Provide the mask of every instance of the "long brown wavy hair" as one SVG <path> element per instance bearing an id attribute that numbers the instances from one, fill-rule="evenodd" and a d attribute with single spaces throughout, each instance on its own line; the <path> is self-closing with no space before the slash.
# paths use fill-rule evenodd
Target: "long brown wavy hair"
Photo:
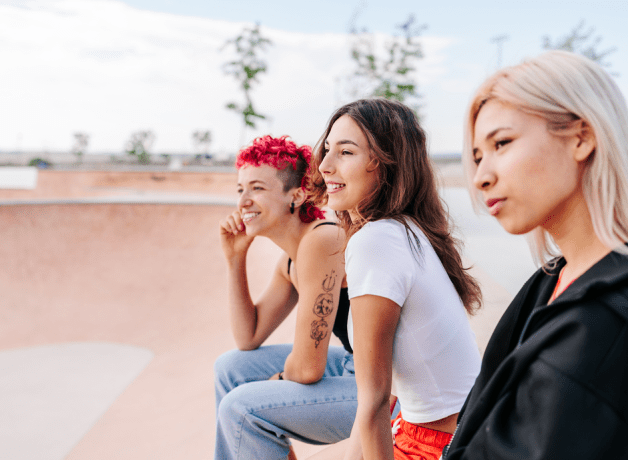
<path id="1" fill-rule="evenodd" d="M 309 187 L 313 202 L 321 206 L 327 203 L 326 187 L 322 174 L 317 170 L 325 155 L 324 144 L 336 120 L 345 115 L 351 117 L 358 125 L 368 140 L 371 157 L 377 165 L 377 187 L 359 203 L 356 214 L 361 216 L 353 223 L 347 211 L 335 212 L 346 233 L 348 239 L 368 222 L 383 219 L 392 219 L 404 225 L 412 247 L 418 252 L 420 247 L 418 238 L 407 221 L 413 221 L 423 232 L 434 249 L 461 299 L 468 313 L 472 314 L 481 306 L 482 296 L 478 282 L 471 276 L 463 265 L 460 254 L 461 241 L 453 236 L 448 214 L 437 190 L 437 185 L 431 161 L 427 154 L 426 137 L 414 112 L 402 103 L 379 98 L 354 101 L 340 108 L 333 114 L 324 133 L 314 148 Z"/>

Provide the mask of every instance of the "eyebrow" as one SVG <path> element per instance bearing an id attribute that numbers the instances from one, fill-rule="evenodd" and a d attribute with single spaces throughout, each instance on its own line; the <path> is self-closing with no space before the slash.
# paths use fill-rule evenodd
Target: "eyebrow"
<path id="1" fill-rule="evenodd" d="M 263 185 L 267 185 L 266 184 L 264 181 L 260 180 L 253 180 L 248 183 L 250 185 L 257 183 L 259 183 Z M 237 186 L 239 187 L 243 186 L 239 183 L 237 183 Z"/>
<path id="2" fill-rule="evenodd" d="M 347 139 L 346 139 L 336 142 L 336 145 L 343 145 L 348 144 L 353 145 L 357 147 L 359 147 L 359 145 L 355 142 L 351 140 Z M 325 141 L 325 145 L 329 145 L 329 143 L 327 139 Z"/>
<path id="3" fill-rule="evenodd" d="M 493 138 L 499 131 L 503 130 L 512 129 L 511 127 L 506 126 L 504 127 L 499 127 L 488 133 L 488 134 L 485 138 L 485 140 L 489 140 Z"/>
<path id="4" fill-rule="evenodd" d="M 508 126 L 503 126 L 505 127 L 499 127 L 495 129 L 490 132 L 485 136 L 484 141 L 488 141 L 489 140 L 496 136 L 499 131 L 503 130 L 507 130 L 512 129 L 512 128 Z M 475 146 L 472 150 L 472 155 L 475 157 L 479 149 Z"/>

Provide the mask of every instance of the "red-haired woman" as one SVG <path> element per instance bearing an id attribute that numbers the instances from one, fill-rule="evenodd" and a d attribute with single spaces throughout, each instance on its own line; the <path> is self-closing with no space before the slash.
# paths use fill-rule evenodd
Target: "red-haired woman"
<path id="1" fill-rule="evenodd" d="M 423 132 L 413 111 L 401 103 L 382 99 L 367 99 L 344 105 L 333 115 L 315 151 L 312 168 L 317 168 L 312 181 L 315 193 L 335 211 L 349 239 L 345 249 L 346 271 L 351 307 L 350 336 L 354 350 L 358 400 L 356 421 L 348 444 L 333 446 L 316 458 L 437 460 L 456 427 L 456 417 L 479 371 L 480 357 L 466 314 L 479 306 L 481 296 L 478 284 L 465 270 L 444 207 L 438 194 Z M 394 424 L 394 443 L 391 437 L 389 404 L 392 394 L 398 398 L 401 411 Z"/>
<path id="2" fill-rule="evenodd" d="M 221 242 L 227 264 L 232 329 L 238 348 L 219 357 L 215 364 L 216 405 L 217 411 L 216 459 L 284 459 L 290 454 L 290 438 L 315 444 L 333 443 L 349 437 L 357 405 L 357 395 L 351 350 L 347 337 L 348 304 L 343 257 L 344 232 L 332 222 L 324 220 L 323 212 L 310 202 L 305 188 L 311 153 L 310 147 L 297 145 L 285 137 L 277 138 L 263 136 L 241 151 L 237 158 L 239 199 L 236 210 L 220 223 Z M 248 291 L 246 255 L 252 241 L 259 236 L 268 237 L 284 251 L 271 275 L 268 287 L 254 303 Z M 298 304 L 294 345 L 260 346 Z M 345 347 L 329 346 L 332 331 L 339 337 Z"/>

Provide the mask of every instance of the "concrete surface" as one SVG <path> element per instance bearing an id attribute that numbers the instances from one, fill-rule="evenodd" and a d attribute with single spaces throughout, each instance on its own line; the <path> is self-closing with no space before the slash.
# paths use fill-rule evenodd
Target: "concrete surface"
<path id="1" fill-rule="evenodd" d="M 153 356 L 151 351 L 137 347 L 115 344 L 88 342 L 20 348 L 0 352 L 0 394 L 5 395 L 0 401 L 0 410 L 4 426 L 0 433 L 2 459 L 60 459 L 64 458 L 150 362 Z"/>
<path id="2" fill-rule="evenodd" d="M 235 174 L 151 173 L 73 173 L 41 171 L 35 191 L 0 191 L 0 257 L 4 264 L 0 276 L 0 404 L 0 460 L 208 459 L 213 457 L 214 405 L 212 365 L 218 355 L 235 346 L 228 323 L 225 268 L 218 240 L 218 220 L 231 211 L 235 198 Z M 486 307 L 471 320 L 481 351 L 513 294 L 534 269 L 524 240 L 507 235 L 492 219 L 473 215 L 466 191 L 455 187 L 462 181 L 455 165 L 445 177 L 443 194 L 466 242 L 465 257 L 483 286 Z M 251 289 L 254 296 L 264 288 L 266 267 L 273 266 L 280 252 L 270 241 L 262 239 L 254 242 L 248 259 Z M 292 314 L 270 338 L 268 343 L 292 342 L 295 318 Z M 295 443 L 298 458 L 305 458 L 321 448 Z"/>

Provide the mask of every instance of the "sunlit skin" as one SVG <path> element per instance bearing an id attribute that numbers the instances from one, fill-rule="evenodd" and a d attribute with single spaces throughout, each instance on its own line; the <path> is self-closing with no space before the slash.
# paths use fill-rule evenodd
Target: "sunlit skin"
<path id="1" fill-rule="evenodd" d="M 246 165 L 238 170 L 238 196 L 237 209 L 220 222 L 221 245 L 226 259 L 232 329 L 239 350 L 251 350 L 259 347 L 287 316 L 299 301 L 293 350 L 286 359 L 283 374 L 284 379 L 306 384 L 315 382 L 321 379 L 325 370 L 328 346 L 331 334 L 325 329 L 326 336 L 314 346 L 314 340 L 311 336 L 311 322 L 321 319 L 311 309 L 322 292 L 328 293 L 334 300 L 326 318 L 331 325 L 334 321 L 341 287 L 346 285 L 344 278 L 344 263 L 342 251 L 343 235 L 336 226 L 324 226 L 314 231 L 320 220 L 306 223 L 299 218 L 299 210 L 306 198 L 306 192 L 299 186 L 284 192 L 284 183 L 277 169 L 267 165 Z M 246 260 L 248 249 L 255 238 L 260 236 L 267 237 L 284 251 L 277 262 L 268 285 L 257 301 L 253 302 L 248 287 Z M 334 286 L 326 291 L 320 286 L 333 272 L 336 276 Z M 295 213 L 290 212 L 290 204 L 295 203 Z M 291 268 L 288 273 L 288 259 L 292 259 Z M 270 379 L 278 379 L 278 372 Z"/>
<path id="2" fill-rule="evenodd" d="M 474 184 L 482 193 L 483 198 L 490 212 L 510 234 L 525 234 L 540 225 L 549 231 L 560 232 L 561 223 L 567 216 L 569 209 L 584 198 L 580 187 L 581 163 L 574 158 L 573 150 L 579 141 L 577 136 L 558 136 L 548 132 L 546 120 L 523 112 L 511 106 L 495 101 L 488 101 L 480 111 L 475 125 L 473 149 L 476 166 Z"/>
<path id="3" fill-rule="evenodd" d="M 310 459 L 379 459 L 393 459 L 393 449 L 390 416 L 393 352 L 395 334 L 401 313 L 399 306 L 390 299 L 374 295 L 362 295 L 351 299 L 355 367 L 358 392 L 358 409 L 351 437 L 324 450 Z M 378 185 L 377 172 L 377 162 L 372 158 L 366 137 L 355 121 L 347 115 L 342 115 L 333 125 L 325 142 L 326 154 L 319 168 L 327 186 L 328 206 L 337 211 L 347 211 L 354 223 L 358 216 L 357 210 L 360 204 Z M 434 429 L 452 432 L 455 428 L 457 413 L 443 419 L 421 425 Z"/>
<path id="4" fill-rule="evenodd" d="M 583 171 L 586 161 L 595 149 L 595 139 L 591 129 L 585 122 L 580 121 L 574 130 L 559 136 L 548 131 L 546 119 L 528 114 L 510 105 L 495 101 L 489 101 L 481 108 L 474 127 L 473 152 L 476 168 L 473 180 L 474 186 L 482 192 L 482 197 L 490 212 L 510 234 L 524 234 L 540 226 L 551 235 L 567 261 L 561 283 L 565 287 L 608 253 L 610 249 L 603 245 L 595 234 L 581 185 Z"/>
<path id="5" fill-rule="evenodd" d="M 377 184 L 376 164 L 371 157 L 367 139 L 363 132 L 354 120 L 347 115 L 342 115 L 333 125 L 325 142 L 325 156 L 318 169 L 323 176 L 327 187 L 328 206 L 335 211 L 348 211 L 352 220 L 356 219 L 356 211 L 360 202 L 373 191 Z"/>
<path id="6" fill-rule="evenodd" d="M 268 165 L 252 166 L 248 165 L 238 169 L 238 191 L 239 197 L 237 205 L 247 235 L 252 236 L 264 235 L 273 229 L 282 228 L 281 224 L 289 212 L 290 204 L 294 199 L 292 193 L 283 191 L 284 185 L 278 174 L 276 169 Z M 240 231 L 245 230 L 241 226 Z"/>

